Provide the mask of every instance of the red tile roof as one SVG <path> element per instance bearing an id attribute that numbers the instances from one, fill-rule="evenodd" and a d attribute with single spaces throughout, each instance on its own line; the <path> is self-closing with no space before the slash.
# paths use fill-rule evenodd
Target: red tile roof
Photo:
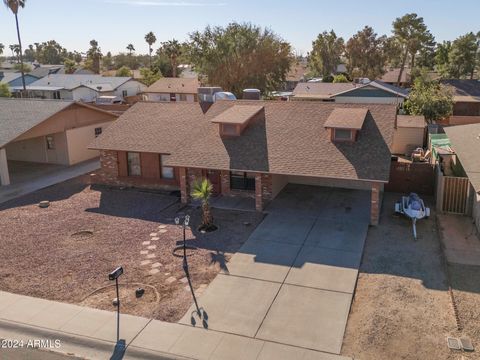
<path id="1" fill-rule="evenodd" d="M 138 103 L 126 112 L 99 137 L 90 147 L 97 149 L 152 152 L 172 154 L 166 159 L 166 165 L 188 167 L 266 172 L 278 174 L 377 181 L 388 181 L 391 157 L 390 148 L 392 142 L 397 108 L 393 105 L 365 104 L 341 104 L 317 102 L 239 101 L 218 101 L 204 115 L 197 104 Z M 325 123 L 332 112 L 338 108 L 356 111 L 360 108 L 368 111 L 357 141 L 350 143 L 331 143 L 329 130 L 325 128 Z M 260 112 L 251 120 L 241 136 L 233 138 L 223 138 L 219 135 L 217 126 L 210 121 L 223 113 L 244 105 L 263 106 L 264 110 Z"/>

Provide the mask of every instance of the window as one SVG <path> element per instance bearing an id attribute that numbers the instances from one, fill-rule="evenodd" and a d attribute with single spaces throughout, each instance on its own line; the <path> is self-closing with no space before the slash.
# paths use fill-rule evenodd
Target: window
<path id="1" fill-rule="evenodd" d="M 352 133 L 353 132 L 349 129 L 339 129 L 335 128 L 334 131 L 334 140 L 338 140 L 343 141 L 353 140 Z"/>
<path id="2" fill-rule="evenodd" d="M 54 150 L 55 148 L 55 144 L 53 135 L 48 135 L 50 136 L 46 136 L 46 141 L 47 149 L 50 150 Z"/>
<path id="3" fill-rule="evenodd" d="M 127 156 L 128 174 L 130 176 L 141 176 L 141 168 L 140 153 L 132 152 L 127 152 Z"/>
<path id="4" fill-rule="evenodd" d="M 122 95 L 123 97 L 127 97 L 128 95 L 128 94 L 127 90 L 122 90 Z"/>
<path id="5" fill-rule="evenodd" d="M 94 129 L 95 135 L 95 137 L 97 137 L 102 134 L 102 127 L 98 127 Z"/>
<path id="6" fill-rule="evenodd" d="M 53 99 L 60 99 L 60 91 L 54 91 L 53 94 Z"/>
<path id="7" fill-rule="evenodd" d="M 187 95 L 185 94 L 180 94 L 179 101 L 187 101 Z"/>
<path id="8" fill-rule="evenodd" d="M 161 166 L 161 177 L 165 179 L 174 179 L 174 168 L 172 167 L 167 166 L 163 166 L 163 164 L 166 158 L 166 155 L 162 155 L 160 156 Z"/>
<path id="9" fill-rule="evenodd" d="M 245 172 L 232 171 L 231 173 L 230 171 L 230 187 L 231 189 L 240 190 L 245 190 L 254 191 L 255 189 L 255 180 L 254 176 L 249 175 Z"/>
<path id="10" fill-rule="evenodd" d="M 234 136 L 239 135 L 238 133 L 237 126 L 233 124 L 221 124 L 221 135 Z"/>

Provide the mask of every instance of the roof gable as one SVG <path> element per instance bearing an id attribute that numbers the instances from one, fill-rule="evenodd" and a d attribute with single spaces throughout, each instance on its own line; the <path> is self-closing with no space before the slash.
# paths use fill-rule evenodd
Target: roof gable
<path id="1" fill-rule="evenodd" d="M 363 126 L 363 124 L 366 118 L 368 110 L 367 108 L 335 108 L 330 114 L 325 122 L 324 126 L 327 128 L 351 129 L 360 130 Z"/>
<path id="2" fill-rule="evenodd" d="M 196 94 L 198 89 L 200 85 L 199 81 L 195 78 L 161 78 L 147 88 L 144 92 L 151 93 L 169 93 L 192 94 Z"/>

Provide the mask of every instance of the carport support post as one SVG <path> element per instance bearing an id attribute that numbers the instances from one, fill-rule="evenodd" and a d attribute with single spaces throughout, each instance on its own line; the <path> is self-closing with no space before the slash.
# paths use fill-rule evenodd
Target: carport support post
<path id="1" fill-rule="evenodd" d="M 0 184 L 3 185 L 9 185 L 10 183 L 9 173 L 6 152 L 5 148 L 1 148 L 0 151 Z"/>
<path id="2" fill-rule="evenodd" d="M 371 212 L 370 225 L 374 225 L 375 226 L 379 224 L 380 202 L 380 200 L 381 184 L 379 183 L 374 182 L 373 184 L 372 182 L 371 195 Z"/>
<path id="3" fill-rule="evenodd" d="M 189 188 L 188 184 L 187 169 L 184 167 L 180 167 L 179 170 L 180 191 L 181 195 L 181 203 L 185 204 L 188 203 L 189 197 Z"/>

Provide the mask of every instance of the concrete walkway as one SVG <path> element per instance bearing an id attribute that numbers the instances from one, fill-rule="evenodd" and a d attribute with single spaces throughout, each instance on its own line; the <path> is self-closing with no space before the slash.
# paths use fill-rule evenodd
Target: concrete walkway
<path id="1" fill-rule="evenodd" d="M 228 269 L 214 279 L 200 298 L 200 304 L 208 312 L 208 328 L 213 330 L 335 354 L 340 354 L 345 328 L 354 291 L 368 226 L 368 220 L 362 213 L 368 214 L 368 195 L 361 191 L 328 189 L 304 186 L 291 186 L 270 206 L 270 213 L 251 235 L 249 239 L 227 264 Z M 193 306 L 179 322 L 190 325 Z M 204 326 L 197 321 L 196 327 Z"/>
<path id="2" fill-rule="evenodd" d="M 60 167 L 54 168 L 54 171 L 50 170 L 44 174 L 28 179 L 24 175 L 22 181 L 5 186 L 0 186 L 0 203 L 1 203 L 41 189 L 73 178 L 96 170 L 100 168 L 100 164 L 98 159 L 93 159 L 78 164 L 67 167 Z"/>
<path id="3" fill-rule="evenodd" d="M 55 340 L 60 340 L 61 346 L 44 349 L 64 353 L 69 353 L 87 359 L 122 359 L 121 353 L 115 352 L 116 338 L 116 313 L 8 293 L 0 291 L 0 338 L 29 341 L 35 339 L 50 340 L 53 345 Z M 176 324 L 127 315 L 122 315 L 120 321 L 120 337 L 127 347 L 124 358 L 133 359 L 201 359 L 236 360 L 245 359 L 268 360 L 272 359 L 283 360 L 297 359 L 304 360 L 349 360 L 344 357 L 332 356 L 311 350 L 210 330 L 199 329 L 188 325 Z"/>

